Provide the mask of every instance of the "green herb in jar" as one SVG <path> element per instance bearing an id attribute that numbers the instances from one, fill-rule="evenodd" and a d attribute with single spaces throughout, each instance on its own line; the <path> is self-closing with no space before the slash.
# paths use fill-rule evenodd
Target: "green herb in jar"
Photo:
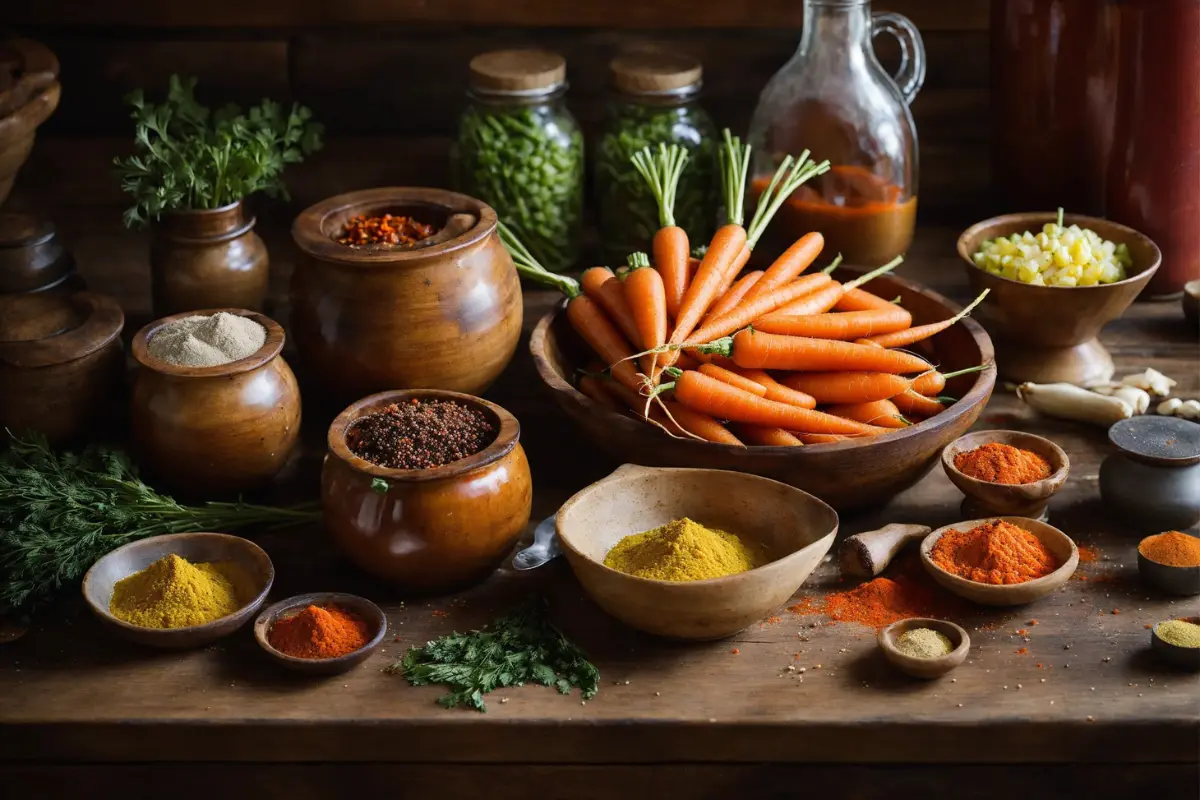
<path id="1" fill-rule="evenodd" d="M 461 116 L 455 151 L 457 182 L 462 190 L 493 206 L 500 217 L 518 232 L 539 261 L 549 269 L 560 271 L 573 266 L 578 257 L 583 201 L 583 140 L 578 125 L 561 100 L 565 91 L 565 63 L 560 56 L 540 51 L 500 51 L 477 56 L 471 63 L 471 104 Z"/>
<path id="2" fill-rule="evenodd" d="M 700 65 L 688 57 L 667 53 L 634 53 L 616 57 L 609 67 L 617 94 L 609 110 L 597 149 L 595 179 L 602 238 L 612 257 L 622 257 L 626 252 L 647 248 L 659 224 L 656 199 L 630 162 L 633 155 L 648 146 L 655 150 L 659 144 L 677 144 L 688 150 L 689 168 L 679 181 L 674 216 L 692 241 L 707 241 L 711 236 L 716 218 L 716 131 L 711 119 L 697 102 L 702 74 Z"/>

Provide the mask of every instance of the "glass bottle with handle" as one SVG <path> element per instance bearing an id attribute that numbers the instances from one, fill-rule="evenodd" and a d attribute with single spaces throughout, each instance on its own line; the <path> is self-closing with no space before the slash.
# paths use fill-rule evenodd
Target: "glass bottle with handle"
<path id="1" fill-rule="evenodd" d="M 782 156 L 808 149 L 816 160 L 829 159 L 833 168 L 796 191 L 780 211 L 756 253 L 774 257 L 799 236 L 819 230 L 827 240 L 821 260 L 828 262 L 840 252 L 849 264 L 879 265 L 906 251 L 912 240 L 917 204 L 917 135 L 909 108 L 925 78 L 925 52 L 921 36 L 911 21 L 897 13 L 871 13 L 869 0 L 804 0 L 803 35 L 797 52 L 763 89 L 751 122 L 749 138 L 754 148 L 752 194 L 762 193 Z M 899 43 L 900 61 L 896 74 L 890 76 L 875 56 L 872 39 L 881 34 L 892 35 Z"/>

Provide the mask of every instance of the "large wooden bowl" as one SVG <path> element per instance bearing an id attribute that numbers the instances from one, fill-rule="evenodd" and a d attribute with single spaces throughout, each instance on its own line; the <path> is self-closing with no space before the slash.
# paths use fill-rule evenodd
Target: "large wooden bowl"
<path id="1" fill-rule="evenodd" d="M 570 378 L 586 362 L 585 348 L 569 325 L 561 308 L 546 315 L 534 329 L 530 346 L 539 375 L 559 407 L 577 423 L 590 443 L 617 461 L 653 466 L 688 467 L 735 470 L 773 478 L 813 494 L 839 510 L 881 505 L 920 479 L 936 462 L 941 448 L 967 431 L 975 422 L 991 394 L 995 382 L 993 369 L 953 379 L 945 392 L 961 399 L 938 415 L 912 427 L 868 440 L 792 447 L 738 447 L 675 438 L 637 419 L 603 408 L 575 389 Z M 968 318 L 932 339 L 932 359 L 948 372 L 993 360 L 992 344 L 982 327 Z M 865 286 L 883 297 L 900 297 L 918 325 L 952 317 L 960 308 L 943 296 L 901 278 L 886 276 Z M 841 270 L 837 276 L 844 280 L 855 273 Z"/>
<path id="2" fill-rule="evenodd" d="M 994 275 L 976 266 L 971 258 L 984 241 L 1027 231 L 1038 233 L 1046 223 L 1056 221 L 1056 212 L 1035 212 L 998 216 L 973 225 L 960 235 L 957 245 L 974 292 L 991 291 L 976 313 L 980 321 L 996 338 L 997 366 L 1000 376 L 1012 381 L 1084 383 L 1109 379 L 1113 372 L 1112 358 L 1096 338 L 1103 326 L 1123 313 L 1145 287 L 1161 263 L 1161 253 L 1155 242 L 1133 229 L 1105 219 L 1067 214 L 1063 223 L 1093 230 L 1103 239 L 1127 245 L 1134 264 L 1125 280 L 1109 284 L 1078 287 L 1035 286 Z"/>
<path id="3" fill-rule="evenodd" d="M 704 641 L 729 636 L 760 620 L 792 596 L 829 551 L 838 530 L 838 516 L 828 505 L 802 491 L 759 477 L 725 471 L 690 469 L 650 469 L 626 464 L 611 475 L 577 493 L 557 512 L 556 529 L 568 562 L 584 589 L 602 608 L 631 627 L 660 636 Z M 682 517 L 731 533 L 764 549 L 770 562 L 741 574 L 705 580 L 680 582 L 637 578 L 603 565 L 605 556 L 623 537 L 655 528 Z"/>

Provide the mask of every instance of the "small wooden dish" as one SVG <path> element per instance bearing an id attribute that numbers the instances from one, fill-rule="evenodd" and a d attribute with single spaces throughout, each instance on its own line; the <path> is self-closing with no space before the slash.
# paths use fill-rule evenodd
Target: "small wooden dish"
<path id="1" fill-rule="evenodd" d="M 556 528 L 566 559 L 585 590 L 606 612 L 634 628 L 659 636 L 690 640 L 712 640 L 730 636 L 765 617 L 798 589 L 829 551 L 839 526 L 834 509 L 807 493 L 766 478 L 731 471 L 691 469 L 654 469 L 626 464 L 611 475 L 575 494 L 557 513 Z M 747 572 L 714 579 L 682 582 L 642 579 L 607 567 L 603 562 L 609 550 L 626 536 L 642 532 L 685 516 L 703 524 L 729 531 L 763 547 L 773 560 Z"/>
<path id="2" fill-rule="evenodd" d="M 1001 516 L 960 522 L 934 530 L 924 539 L 920 548 L 921 561 L 927 571 L 941 586 L 970 601 L 989 606 L 1011 606 L 1027 604 L 1046 596 L 1065 585 L 1078 566 L 1079 554 L 1076 544 L 1060 530 L 1042 521 L 1016 516 Z M 1058 569 L 1048 575 L 1019 584 L 997 585 L 974 582 L 946 571 L 932 561 L 931 552 L 940 536 L 951 529 L 967 531 L 997 519 L 1009 522 L 1025 529 L 1035 536 L 1063 563 Z"/>
<path id="3" fill-rule="evenodd" d="M 962 509 L 964 516 L 1022 516 L 1044 521 L 1047 516 L 1046 509 L 1049 498 L 1062 488 L 1069 474 L 1069 458 L 1062 448 L 1049 439 L 1028 433 L 1005 430 L 988 430 L 970 433 L 955 440 L 943 450 L 941 461 L 948 478 L 966 495 Z M 1049 461 L 1052 471 L 1048 478 L 1030 483 L 1013 485 L 992 483 L 971 477 L 960 471 L 954 464 L 955 456 L 992 442 L 1004 444 L 1036 453 Z"/>
<path id="4" fill-rule="evenodd" d="M 246 623 L 263 604 L 273 583 L 274 568 L 268 555 L 257 545 L 246 539 L 228 534 L 200 532 L 157 536 L 128 543 L 99 559 L 86 573 L 82 586 L 83 595 L 93 613 L 108 627 L 130 641 L 149 646 L 171 649 L 180 649 L 201 647 L 232 633 Z M 169 554 L 175 554 L 193 563 L 230 561 L 239 564 L 253 580 L 255 595 L 236 612 L 206 624 L 172 629 L 147 628 L 130 624 L 114 617 L 109 610 L 114 585 L 120 580 L 142 570 Z"/>
<path id="5" fill-rule="evenodd" d="M 1182 596 L 1192 596 L 1200 594 L 1200 566 L 1173 566 L 1160 563 L 1146 557 L 1140 552 L 1140 543 L 1137 557 L 1139 574 L 1144 582 L 1167 594 Z"/>
<path id="6" fill-rule="evenodd" d="M 1151 648 L 1163 661 L 1188 670 L 1200 670 L 1200 648 L 1181 647 L 1161 639 L 1158 634 L 1158 626 L 1157 622 L 1151 630 Z M 1195 624 L 1200 624 L 1200 617 L 1183 617 L 1178 619 Z"/>
<path id="7" fill-rule="evenodd" d="M 377 605 L 366 599 L 355 595 L 331 592 L 298 595 L 274 604 L 263 611 L 256 619 L 254 625 L 254 635 L 260 647 L 276 662 L 289 669 L 313 675 L 331 675 L 346 672 L 364 661 L 378 648 L 386 635 L 388 624 L 384 613 Z M 274 648 L 267 639 L 271 628 L 280 620 L 298 613 L 311 605 L 322 607 L 333 605 L 339 606 L 360 616 L 369 626 L 369 639 L 363 647 L 341 656 L 323 659 L 300 658 L 287 655 Z"/>
<path id="8" fill-rule="evenodd" d="M 970 639 L 965 629 L 952 622 L 928 618 L 910 618 L 896 621 L 878 632 L 878 643 L 888 661 L 904 673 L 916 678 L 933 679 L 945 675 L 963 663 L 970 649 Z M 897 641 L 905 632 L 917 628 L 929 628 L 941 633 L 949 639 L 954 649 L 946 655 L 934 658 L 921 658 L 909 656 L 898 649 Z"/>

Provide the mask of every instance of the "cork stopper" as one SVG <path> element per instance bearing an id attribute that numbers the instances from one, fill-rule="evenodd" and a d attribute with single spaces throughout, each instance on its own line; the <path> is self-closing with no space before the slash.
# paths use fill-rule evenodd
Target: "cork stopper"
<path id="1" fill-rule="evenodd" d="M 566 63 L 562 56 L 548 51 L 529 49 L 493 51 L 481 54 L 472 59 L 469 66 L 471 87 L 479 91 L 499 93 L 533 93 L 552 90 L 565 83 Z"/>
<path id="2" fill-rule="evenodd" d="M 621 92 L 632 94 L 666 94 L 699 87 L 702 77 L 702 65 L 691 57 L 680 53 L 656 51 L 638 51 L 619 55 L 610 62 L 610 71 L 614 85 Z"/>

